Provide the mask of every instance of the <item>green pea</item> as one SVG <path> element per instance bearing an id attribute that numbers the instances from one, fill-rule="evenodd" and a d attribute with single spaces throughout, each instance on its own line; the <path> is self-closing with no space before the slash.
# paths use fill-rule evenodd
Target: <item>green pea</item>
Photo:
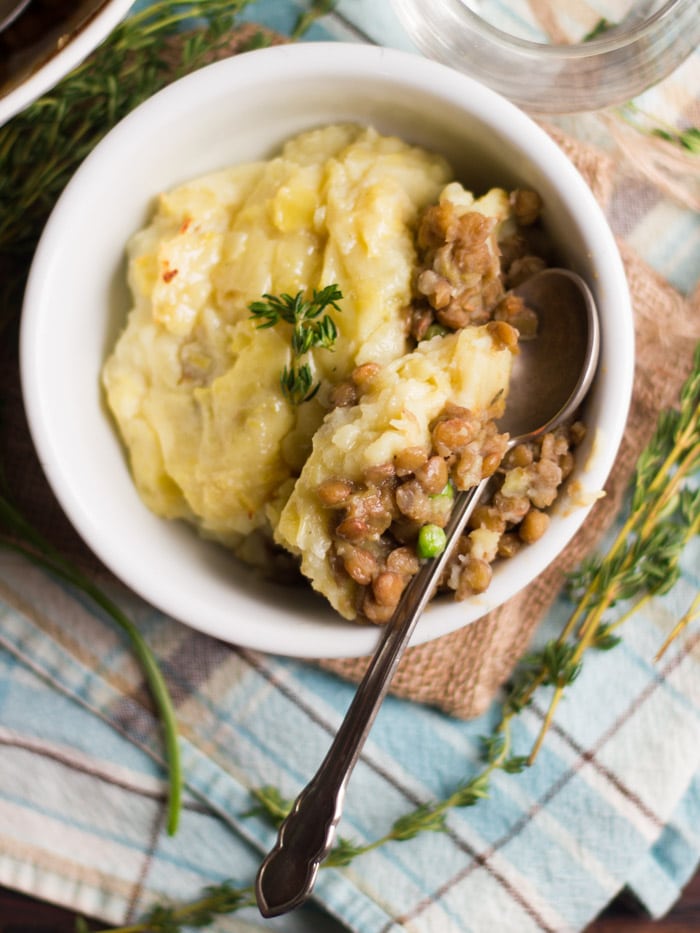
<path id="1" fill-rule="evenodd" d="M 452 500 L 454 497 L 454 491 L 453 486 L 451 480 L 448 480 L 444 488 L 438 493 L 430 495 L 429 497 L 431 500 L 442 499 L 447 499 Z"/>
<path id="2" fill-rule="evenodd" d="M 432 323 L 427 329 L 423 338 L 423 340 L 429 340 L 436 336 L 443 336 L 449 333 L 448 329 L 437 323 Z"/>
<path id="3" fill-rule="evenodd" d="M 444 530 L 436 524 L 425 524 L 419 531 L 417 543 L 417 553 L 420 558 L 433 558 L 438 556 L 444 551 L 446 544 L 446 535 Z"/>

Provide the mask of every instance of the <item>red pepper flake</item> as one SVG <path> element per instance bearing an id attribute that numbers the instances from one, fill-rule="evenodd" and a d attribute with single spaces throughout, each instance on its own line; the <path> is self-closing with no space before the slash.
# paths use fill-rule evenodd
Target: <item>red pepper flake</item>
<path id="1" fill-rule="evenodd" d="M 186 217 L 183 221 L 179 230 L 179 233 L 182 234 L 186 233 L 192 223 L 192 218 Z"/>
<path id="2" fill-rule="evenodd" d="M 162 276 L 162 278 L 165 283 L 169 283 L 178 273 L 178 269 L 171 269 L 165 263 L 165 267 Z"/>

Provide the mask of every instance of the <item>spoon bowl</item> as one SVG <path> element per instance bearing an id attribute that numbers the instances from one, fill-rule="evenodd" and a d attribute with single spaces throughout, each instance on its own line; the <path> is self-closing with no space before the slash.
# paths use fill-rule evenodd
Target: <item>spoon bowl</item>
<path id="1" fill-rule="evenodd" d="M 457 494 L 445 531 L 447 543 L 440 556 L 426 561 L 405 589 L 332 744 L 316 774 L 300 795 L 280 828 L 275 846 L 261 864 L 256 881 L 256 898 L 261 914 L 267 918 L 286 913 L 303 903 L 311 893 L 320 865 L 332 846 L 341 815 L 347 783 L 403 653 L 457 541 L 491 477 L 486 477 L 474 488 Z M 512 290 L 538 314 L 538 337 L 523 342 L 510 385 L 506 413 L 499 422 L 499 429 L 510 434 L 509 449 L 548 431 L 574 415 L 591 384 L 597 366 L 600 344 L 597 308 L 587 284 L 577 275 L 564 269 L 548 269 Z"/>
<path id="2" fill-rule="evenodd" d="M 535 275 L 513 290 L 538 316 L 538 330 L 536 339 L 521 341 L 511 375 L 506 410 L 499 422 L 499 429 L 511 435 L 511 444 L 517 442 L 517 435 L 536 436 L 546 432 L 578 408 L 589 388 L 595 374 L 599 355 L 600 333 L 598 317 L 592 293 L 583 279 L 569 270 L 552 268 Z"/>

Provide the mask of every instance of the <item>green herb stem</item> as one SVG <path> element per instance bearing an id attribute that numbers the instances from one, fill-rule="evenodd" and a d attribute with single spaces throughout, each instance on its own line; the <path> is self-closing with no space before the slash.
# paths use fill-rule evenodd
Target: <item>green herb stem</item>
<path id="1" fill-rule="evenodd" d="M 312 0 L 309 9 L 301 13 L 298 17 L 291 34 L 291 39 L 298 39 L 302 37 L 317 20 L 331 12 L 337 6 L 338 0 Z"/>
<path id="2" fill-rule="evenodd" d="M 596 571 L 591 577 L 575 611 L 571 615 L 559 638 L 560 643 L 565 643 L 579 624 L 578 641 L 571 653 L 571 664 L 579 664 L 587 650 L 592 647 L 601 628 L 604 614 L 620 599 L 625 598 L 630 587 L 630 573 L 637 599 L 618 625 L 657 593 L 665 592 L 678 573 L 678 563 L 686 545 L 700 530 L 700 493 L 693 495 L 694 500 L 684 512 L 681 492 L 686 481 L 700 465 L 700 343 L 695 349 L 693 370 L 683 386 L 680 396 L 681 406 L 676 419 L 661 417 L 654 437 L 641 456 L 635 476 L 632 500 L 636 503 Z M 557 684 L 537 738 L 530 753 L 530 764 L 536 758 L 563 695 L 563 684 Z M 651 475 L 643 468 L 647 463 L 655 465 Z M 655 560 L 661 561 L 662 573 L 655 564 Z"/>
<path id="3" fill-rule="evenodd" d="M 700 592 L 698 592 L 695 597 L 686 613 L 681 618 L 666 638 L 655 657 L 656 661 L 660 660 L 666 652 L 668 648 L 672 643 L 692 621 L 700 617 Z"/>
<path id="4" fill-rule="evenodd" d="M 617 112 L 624 121 L 645 135 L 655 137 L 671 144 L 688 155 L 693 156 L 700 156 L 700 127 L 696 126 L 679 127 L 669 123 L 645 111 L 632 101 L 628 101 L 623 106 L 618 108 Z"/>
<path id="5" fill-rule="evenodd" d="M 140 664 L 157 710 L 163 731 L 169 779 L 169 791 L 167 828 L 171 835 L 177 831 L 181 808 L 182 776 L 176 717 L 168 689 L 157 662 L 146 642 L 136 626 L 114 602 L 87 577 L 65 559 L 18 511 L 4 496 L 0 496 L 0 522 L 11 531 L 14 536 L 0 535 L 0 544 L 21 554 L 34 563 L 42 567 L 84 593 L 112 619 L 125 633 Z"/>
<path id="6" fill-rule="evenodd" d="M 210 925 L 217 916 L 223 916 L 256 904 L 254 892 L 252 886 L 237 888 L 231 882 L 227 881 L 217 885 L 208 886 L 203 896 L 192 902 L 179 906 L 157 905 L 151 909 L 143 921 L 131 925 L 102 930 L 98 933 L 155 933 L 160 930 L 164 933 L 177 933 L 183 926 L 200 928 Z"/>

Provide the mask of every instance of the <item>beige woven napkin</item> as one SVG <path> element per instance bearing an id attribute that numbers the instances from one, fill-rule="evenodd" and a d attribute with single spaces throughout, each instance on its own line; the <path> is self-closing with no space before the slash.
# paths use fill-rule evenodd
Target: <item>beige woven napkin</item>
<path id="1" fill-rule="evenodd" d="M 627 431 L 614 469 L 606 488 L 606 497 L 592 511 L 587 523 L 558 560 L 525 590 L 498 609 L 464 629 L 409 650 L 395 676 L 391 691 L 397 695 L 437 706 L 457 717 L 468 718 L 481 714 L 528 645 L 534 631 L 562 585 L 564 574 L 594 547 L 618 509 L 638 454 L 653 431 L 658 411 L 676 400 L 679 386 L 689 370 L 694 342 L 700 338 L 700 292 L 689 303 L 624 246 L 620 245 L 630 284 L 637 329 L 637 361 L 634 395 Z M 0 424 L 0 452 L 12 497 L 25 514 L 68 556 L 99 579 L 108 574 L 75 533 L 58 506 L 43 475 L 32 446 L 22 408 L 15 339 L 5 334 L 0 345 L 0 397 L 4 401 Z M 548 126 L 549 131 L 582 173 L 604 209 L 608 204 L 613 189 L 614 163 L 609 156 Z M 321 662 L 323 667 L 350 680 L 360 679 L 368 659 L 334 659 Z M 249 26 L 233 37 L 229 52 L 235 51 L 258 27 Z"/>

